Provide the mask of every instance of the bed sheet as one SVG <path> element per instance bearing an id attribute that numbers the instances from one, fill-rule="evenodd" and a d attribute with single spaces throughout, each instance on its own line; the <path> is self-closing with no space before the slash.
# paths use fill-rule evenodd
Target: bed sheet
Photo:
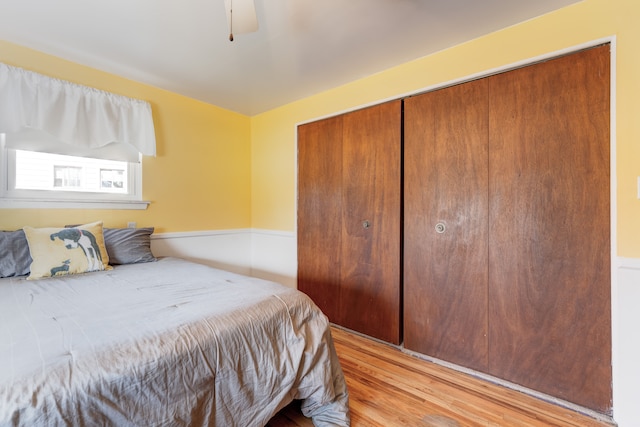
<path id="1" fill-rule="evenodd" d="M 17 278 L 0 279 L 0 425 L 33 426 L 78 425 L 150 426 L 264 426 L 274 414 L 294 399 L 301 399 L 303 413 L 312 418 L 316 426 L 349 426 L 348 395 L 343 374 L 333 346 L 328 321 L 310 299 L 300 292 L 275 283 L 236 274 L 175 258 L 162 258 L 158 262 L 117 266 L 113 270 L 34 281 Z"/>

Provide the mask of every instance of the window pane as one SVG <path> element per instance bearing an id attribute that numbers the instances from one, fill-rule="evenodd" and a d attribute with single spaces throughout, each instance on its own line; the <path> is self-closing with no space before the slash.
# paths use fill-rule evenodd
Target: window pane
<path id="1" fill-rule="evenodd" d="M 100 169 L 101 183 L 101 189 L 109 189 L 115 191 L 125 189 L 124 185 L 125 177 L 124 170 L 118 169 Z"/>
<path id="2" fill-rule="evenodd" d="M 16 165 L 15 188 L 19 190 L 56 190 L 89 192 L 122 193 L 126 194 L 128 190 L 128 162 L 104 160 L 26 151 L 16 150 Z"/>
<path id="3" fill-rule="evenodd" d="M 54 165 L 54 187 L 59 188 L 82 188 L 81 181 L 82 167 L 64 166 Z"/>

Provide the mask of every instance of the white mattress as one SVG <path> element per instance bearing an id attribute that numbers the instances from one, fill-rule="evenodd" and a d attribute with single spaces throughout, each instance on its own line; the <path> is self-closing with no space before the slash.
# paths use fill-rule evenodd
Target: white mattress
<path id="1" fill-rule="evenodd" d="M 312 418 L 316 426 L 349 426 L 348 398 L 343 375 L 334 350 L 327 319 L 304 294 L 278 284 L 227 272 L 173 258 L 164 258 L 152 263 L 117 266 L 114 270 L 34 281 L 17 278 L 0 279 L 0 425 L 37 426 L 75 425 L 158 426 L 264 426 L 275 413 L 294 399 L 303 399 L 303 412 Z"/>

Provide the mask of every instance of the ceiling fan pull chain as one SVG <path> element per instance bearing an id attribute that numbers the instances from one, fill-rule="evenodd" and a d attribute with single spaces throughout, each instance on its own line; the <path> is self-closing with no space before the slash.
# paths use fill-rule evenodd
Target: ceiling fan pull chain
<path id="1" fill-rule="evenodd" d="M 230 28 L 229 41 L 231 41 L 231 43 L 234 39 L 233 34 L 233 0 L 230 0 L 230 15 L 229 24 Z"/>

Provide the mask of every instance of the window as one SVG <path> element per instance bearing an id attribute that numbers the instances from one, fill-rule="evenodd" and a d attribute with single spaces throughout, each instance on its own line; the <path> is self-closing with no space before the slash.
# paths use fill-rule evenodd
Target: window
<path id="1" fill-rule="evenodd" d="M 42 207 L 125 208 L 144 209 L 149 204 L 141 201 L 141 156 L 156 156 L 155 134 L 151 106 L 148 102 L 53 78 L 30 71 L 0 63 L 0 208 L 13 207 Z"/>
<path id="2" fill-rule="evenodd" d="M 145 209 L 148 203 L 141 201 L 141 164 L 131 162 L 107 160 L 11 149 L 3 146 L 0 138 L 0 185 L 0 207 L 67 207 L 131 209 Z"/>
<path id="3" fill-rule="evenodd" d="M 125 171 L 124 167 L 117 169 L 100 169 L 101 189 L 114 192 L 122 192 L 125 188 Z"/>
<path id="4" fill-rule="evenodd" d="M 128 162 L 114 161 L 45 153 L 15 150 L 15 190 L 60 190 L 90 193 L 97 192 L 106 193 L 127 194 L 127 176 Z"/>
<path id="5" fill-rule="evenodd" d="M 53 187 L 55 188 L 82 189 L 82 183 L 81 176 L 83 168 L 81 167 L 53 165 Z M 19 188 L 20 177 L 25 175 L 20 167 L 16 167 L 17 176 L 16 177 L 16 187 Z M 18 155 L 20 151 L 15 154 Z"/>

